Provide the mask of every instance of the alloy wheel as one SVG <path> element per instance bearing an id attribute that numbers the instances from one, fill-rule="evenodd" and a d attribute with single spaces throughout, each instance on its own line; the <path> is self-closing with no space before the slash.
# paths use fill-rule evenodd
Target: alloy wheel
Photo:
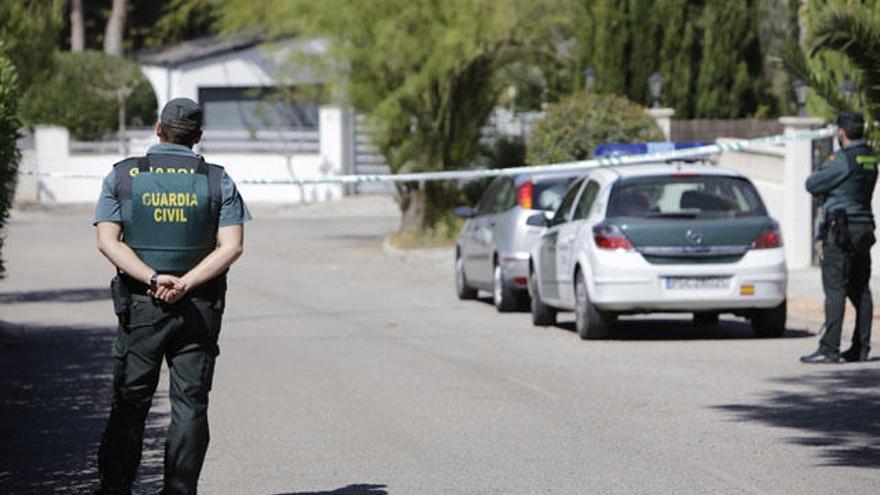
<path id="1" fill-rule="evenodd" d="M 493 275 L 493 299 L 494 303 L 497 307 L 501 307 L 503 303 L 503 283 L 501 270 L 500 265 L 495 265 Z"/>
<path id="2" fill-rule="evenodd" d="M 586 312 L 587 304 L 587 291 L 585 282 L 582 276 L 579 273 L 575 288 L 576 292 L 575 296 L 576 300 L 575 310 L 577 323 L 578 328 L 584 328 L 588 325 Z"/>

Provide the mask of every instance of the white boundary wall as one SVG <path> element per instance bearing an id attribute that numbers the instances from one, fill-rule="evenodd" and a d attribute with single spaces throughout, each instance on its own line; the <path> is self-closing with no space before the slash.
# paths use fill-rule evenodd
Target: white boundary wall
<path id="1" fill-rule="evenodd" d="M 344 148 L 348 142 L 345 138 L 346 112 L 340 107 L 321 107 L 319 111 L 320 127 L 320 152 L 312 154 L 291 154 L 267 152 L 234 153 L 228 152 L 209 153 L 205 155 L 206 161 L 224 166 L 231 177 L 237 181 L 254 178 L 269 179 L 285 179 L 309 177 L 329 177 L 342 175 L 347 154 Z M 24 170 L 39 172 L 106 175 L 115 163 L 125 158 L 119 153 L 71 153 L 69 131 L 60 127 L 41 126 L 36 128 L 34 135 L 35 147 L 33 152 L 26 153 Z M 35 177 L 21 177 L 16 198 L 18 202 L 62 203 L 92 203 L 97 200 L 101 187 L 101 181 L 96 179 Z M 268 186 L 244 185 L 238 186 L 246 202 L 256 203 L 294 203 L 338 200 L 343 196 L 343 187 L 339 184 L 322 184 L 318 185 L 278 185 Z M 151 144 L 156 144 L 155 140 L 134 145 L 130 151 L 132 156 L 143 154 Z"/>
<path id="2" fill-rule="evenodd" d="M 808 140 L 786 142 L 782 145 L 758 146 L 743 150 L 725 152 L 721 155 L 718 163 L 720 167 L 736 170 L 750 179 L 759 191 L 770 213 L 780 224 L 785 245 L 787 262 L 790 268 L 802 268 L 812 264 L 812 198 L 805 188 L 805 182 L 812 170 L 812 142 Z M 799 117 L 782 117 L 781 121 L 786 127 L 787 134 L 814 128 L 823 124 L 822 119 Z M 880 188 L 876 188 L 872 203 L 874 214 L 880 218 Z M 872 260 L 880 260 L 880 242 L 872 248 Z M 880 275 L 880 263 L 874 262 L 872 268 L 872 275 Z M 734 139 L 718 139 L 719 143 L 737 141 Z"/>

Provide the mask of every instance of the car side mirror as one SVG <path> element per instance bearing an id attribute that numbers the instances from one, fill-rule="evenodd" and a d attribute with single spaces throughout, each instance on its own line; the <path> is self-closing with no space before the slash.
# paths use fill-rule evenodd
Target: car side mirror
<path id="1" fill-rule="evenodd" d="M 548 220 L 544 212 L 535 214 L 528 217 L 526 221 L 527 225 L 531 226 L 540 227 L 546 227 L 548 224 Z"/>
<path id="2" fill-rule="evenodd" d="M 468 219 L 472 218 L 476 216 L 476 212 L 472 208 L 468 206 L 459 206 L 454 208 L 452 212 L 453 215 L 460 218 Z"/>

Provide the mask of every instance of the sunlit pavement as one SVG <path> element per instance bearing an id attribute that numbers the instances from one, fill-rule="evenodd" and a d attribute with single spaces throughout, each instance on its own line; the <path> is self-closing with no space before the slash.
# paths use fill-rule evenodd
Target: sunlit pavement
<path id="1" fill-rule="evenodd" d="M 441 252 L 401 254 L 382 249 L 382 239 L 398 225 L 394 205 L 388 198 L 357 198 L 330 205 L 255 209 L 256 220 L 247 227 L 245 256 L 233 269 L 211 408 L 212 441 L 199 489 L 206 494 L 366 494 L 783 493 L 876 493 L 880 488 L 880 362 L 815 368 L 799 364 L 796 357 L 815 349 L 820 314 L 817 271 L 793 273 L 791 323 L 783 339 L 754 339 L 745 321 L 727 318 L 713 331 L 695 328 L 684 318 L 638 318 L 625 320 L 615 340 L 582 342 L 572 330 L 571 315 L 562 315 L 560 328 L 536 329 L 526 313 L 498 314 L 486 301 L 459 302 L 454 297 L 450 259 Z M 0 493 L 85 493 L 95 480 L 95 453 L 109 405 L 114 320 L 106 288 L 114 270 L 96 252 L 87 208 L 16 212 L 7 235 L 6 256 L 10 274 L 0 288 Z M 164 378 L 148 427 L 139 491 L 151 494 L 161 479 L 162 427 L 169 421 Z"/>

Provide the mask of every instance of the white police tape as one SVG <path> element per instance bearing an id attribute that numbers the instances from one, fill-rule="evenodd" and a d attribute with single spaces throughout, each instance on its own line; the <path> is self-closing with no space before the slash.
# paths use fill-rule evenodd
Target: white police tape
<path id="1" fill-rule="evenodd" d="M 758 146 L 778 144 L 799 140 L 811 140 L 831 137 L 835 133 L 832 127 L 808 131 L 751 139 L 746 139 L 724 143 L 717 143 L 698 147 L 636 155 L 616 156 L 580 161 L 496 169 L 466 170 L 376 175 L 350 175 L 304 178 L 266 179 L 256 178 L 247 178 L 235 181 L 239 184 L 266 185 L 306 185 L 329 184 L 348 184 L 374 182 L 417 182 L 441 180 L 463 180 L 504 175 L 535 174 L 578 171 L 601 167 L 642 164 L 647 163 L 672 161 L 742 150 Z M 103 179 L 101 175 L 58 172 L 22 171 L 21 175 L 38 177 L 76 179 Z"/>

